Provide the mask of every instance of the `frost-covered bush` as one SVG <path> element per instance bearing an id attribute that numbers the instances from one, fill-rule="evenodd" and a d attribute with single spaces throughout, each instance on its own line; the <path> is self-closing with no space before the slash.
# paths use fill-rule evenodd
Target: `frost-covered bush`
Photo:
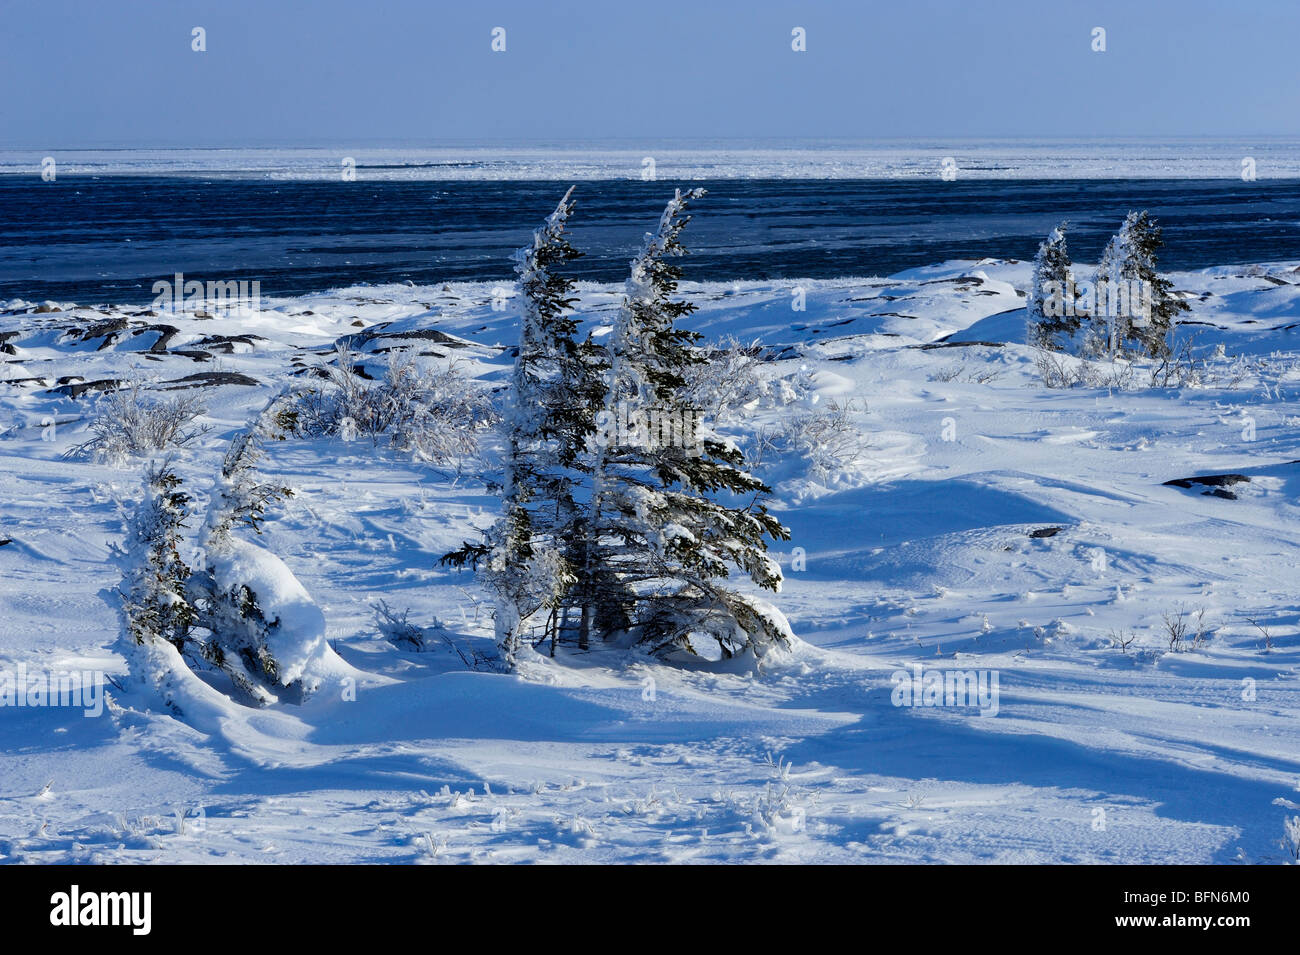
<path id="1" fill-rule="evenodd" d="M 416 651 L 423 651 L 426 646 L 424 630 L 409 621 L 409 610 L 396 611 L 382 599 L 371 605 L 375 615 L 377 626 L 383 636 L 391 643 L 399 647 Z"/>
<path id="2" fill-rule="evenodd" d="M 1000 378 L 1003 374 L 1003 369 L 990 367 L 981 364 L 971 368 L 966 362 L 962 361 L 933 372 L 929 375 L 931 381 L 948 382 L 960 381 L 965 383 L 980 384 L 989 384 Z"/>
<path id="3" fill-rule="evenodd" d="M 759 438 L 760 443 L 776 450 L 796 453 L 806 461 L 811 472 L 819 479 L 824 480 L 837 474 L 851 471 L 864 461 L 870 447 L 869 438 L 852 417 L 857 408 L 852 400 L 840 401 L 830 400 L 825 406 L 796 414 Z"/>
<path id="4" fill-rule="evenodd" d="M 1045 387 L 1054 389 L 1081 388 L 1105 388 L 1115 390 L 1128 390 L 1134 387 L 1135 377 L 1135 366 L 1126 360 L 1106 361 L 1091 361 L 1066 355 L 1046 349 L 1035 349 L 1035 362 L 1040 379 Z"/>
<path id="5" fill-rule="evenodd" d="M 1149 373 L 1149 386 L 1154 388 L 1176 387 L 1174 388 L 1199 387 L 1204 383 L 1206 362 L 1195 355 L 1194 350 L 1197 336 L 1193 335 L 1184 339 L 1176 351 L 1171 350 L 1153 363 Z"/>
<path id="6" fill-rule="evenodd" d="M 150 394 L 137 379 L 102 394 L 95 402 L 88 427 L 93 437 L 69 450 L 65 456 L 92 459 L 99 463 L 120 466 L 132 458 L 183 446 L 207 431 L 193 423 L 205 410 L 198 396 L 192 393 L 180 393 L 170 398 Z"/>
<path id="7" fill-rule="evenodd" d="M 1162 618 L 1170 652 L 1182 652 L 1199 650 L 1205 646 L 1214 635 L 1214 630 L 1206 620 L 1207 610 L 1203 607 L 1192 613 L 1181 607 L 1177 610 L 1165 613 Z"/>
<path id="8" fill-rule="evenodd" d="M 321 366 L 322 386 L 297 390 L 276 415 L 276 423 L 284 432 L 306 437 L 339 436 L 347 440 L 369 437 L 376 446 L 382 436 L 390 446 L 440 466 L 461 465 L 478 454 L 480 435 L 500 420 L 487 394 L 451 363 L 440 369 L 425 368 L 414 353 L 408 350 L 391 352 L 382 380 L 368 380 L 359 374 L 358 355 L 340 346 L 331 364 Z"/>
<path id="9" fill-rule="evenodd" d="M 766 401 L 779 405 L 786 405 L 805 395 L 810 389 L 805 375 L 801 373 L 789 378 L 769 376 L 762 374 L 764 347 L 758 340 L 744 342 L 729 334 L 700 352 L 706 361 L 686 366 L 681 375 L 686 380 L 681 394 L 685 403 L 700 410 L 706 420 L 721 424 L 740 418 Z"/>
<path id="10" fill-rule="evenodd" d="M 688 367 L 683 374 L 686 383 L 683 389 L 683 395 L 688 403 L 701 410 L 707 419 L 715 421 L 734 415 L 742 408 L 756 403 L 767 395 L 769 387 L 759 372 L 763 347 L 760 342 L 743 343 L 734 336 L 727 336 L 704 352 L 708 360 Z"/>
<path id="11" fill-rule="evenodd" d="M 1146 359 L 1131 357 L 1110 359 L 1085 347 L 1085 352 L 1092 358 L 1077 358 L 1043 348 L 1035 349 L 1035 362 L 1041 382 L 1048 388 L 1061 389 L 1078 387 L 1117 390 L 1133 390 L 1141 387 L 1156 388 L 1180 388 L 1199 387 L 1208 383 L 1221 384 L 1219 376 L 1211 373 L 1207 361 L 1194 354 L 1195 336 L 1189 336 L 1177 348 L 1155 359 Z M 1237 386 L 1244 376 L 1238 369 L 1229 369 L 1229 387 Z M 1144 370 L 1146 374 L 1145 386 L 1137 375 Z"/>
<path id="12" fill-rule="evenodd" d="M 435 619 L 431 627 L 422 628 L 410 622 L 408 610 L 397 611 L 381 599 L 372 605 L 378 629 L 388 641 L 399 648 L 422 653 L 438 649 L 449 650 L 456 655 L 467 668 L 477 670 L 503 670 L 502 661 L 494 654 L 484 654 L 454 638 L 441 621 Z"/>

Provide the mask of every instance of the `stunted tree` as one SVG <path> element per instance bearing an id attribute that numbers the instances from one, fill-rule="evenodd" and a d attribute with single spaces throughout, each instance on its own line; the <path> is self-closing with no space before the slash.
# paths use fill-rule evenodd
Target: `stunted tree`
<path id="1" fill-rule="evenodd" d="M 116 555 L 124 571 L 121 612 L 123 638 L 120 645 L 132 678 L 160 693 L 169 708 L 180 709 L 172 697 L 174 674 L 184 666 L 179 653 L 183 652 L 196 615 L 186 593 L 191 570 L 180 554 L 181 531 L 190 512 L 190 496 L 183 491 L 181 479 L 168 464 L 149 466 L 144 477 L 145 496 L 128 522 L 126 540 Z"/>
<path id="2" fill-rule="evenodd" d="M 190 513 L 190 496 L 183 491 L 181 479 L 168 464 L 149 466 L 144 478 L 145 496 L 129 522 L 126 545 L 120 556 L 128 558 L 125 595 L 126 631 L 137 645 L 161 638 L 181 650 L 194 615 L 185 597 L 185 585 L 191 570 L 180 554 L 181 529 Z"/>
<path id="3" fill-rule="evenodd" d="M 1173 293 L 1172 282 L 1160 275 L 1157 269 L 1157 253 L 1163 242 L 1161 229 L 1146 211 L 1129 213 L 1119 231 L 1108 243 L 1098 266 L 1094 281 L 1096 300 L 1091 337 L 1094 351 L 1101 345 L 1112 357 L 1121 351 L 1131 351 L 1153 358 L 1167 358 L 1171 352 L 1171 334 L 1179 314 L 1189 310 L 1188 304 Z"/>
<path id="4" fill-rule="evenodd" d="M 1080 328 L 1080 321 L 1073 308 L 1073 274 L 1066 244 L 1067 223 L 1061 222 L 1040 246 L 1034 261 L 1031 283 L 1026 303 L 1028 344 L 1055 351 L 1063 348 L 1063 339 L 1075 333 Z"/>
<path id="5" fill-rule="evenodd" d="M 632 266 L 622 305 L 608 344 L 608 390 L 599 423 L 586 552 L 575 591 L 582 604 L 582 634 L 593 626 L 607 636 L 622 630 L 653 650 L 680 648 L 697 651 L 696 639 L 714 640 L 725 657 L 750 648 L 760 657 L 771 645 L 785 644 L 792 638 L 784 617 L 764 602 L 736 592 L 724 583 L 736 568 L 762 588 L 778 591 L 783 580 L 779 567 L 766 553 L 766 537 L 788 540 L 788 532 L 759 500 L 770 489 L 744 469 L 744 456 L 734 444 L 703 432 L 699 409 L 684 398 L 687 368 L 707 360 L 696 345 L 700 335 L 677 327 L 676 321 L 695 310 L 691 303 L 674 299 L 682 271 L 676 259 L 685 253 L 679 236 L 689 220 L 685 210 L 704 190 L 677 191 Z"/>
<path id="6" fill-rule="evenodd" d="M 205 550 L 224 546 L 236 528 L 243 527 L 260 534 L 260 525 L 268 505 L 293 495 L 293 491 L 282 484 L 266 481 L 257 466 L 264 454 L 263 445 L 275 430 L 279 412 L 288 401 L 289 393 L 282 393 L 271 400 L 245 429 L 234 436 L 223 460 L 201 535 L 200 546 Z"/>
<path id="7" fill-rule="evenodd" d="M 566 226 L 574 207 L 571 187 L 530 243 L 516 254 L 516 270 L 522 302 L 518 349 L 510 382 L 509 407 L 504 418 L 505 446 L 502 488 L 503 514 L 481 543 L 468 543 L 441 559 L 444 564 L 477 567 L 494 598 L 496 640 L 508 663 L 513 664 L 528 629 L 538 614 L 543 615 L 544 636 L 558 637 L 562 600 L 575 581 L 575 556 L 586 534 L 576 491 L 584 484 L 591 465 L 584 456 L 604 389 L 590 345 L 577 340 L 578 321 L 573 314 L 573 282 L 563 267 L 581 255 L 568 241 Z"/>

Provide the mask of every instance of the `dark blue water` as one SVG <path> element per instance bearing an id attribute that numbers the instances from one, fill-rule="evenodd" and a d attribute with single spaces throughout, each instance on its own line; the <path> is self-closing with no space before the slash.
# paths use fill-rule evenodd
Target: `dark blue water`
<path id="1" fill-rule="evenodd" d="M 511 253 L 554 206 L 566 186 L 556 182 L 281 182 L 145 177 L 65 177 L 48 184 L 31 177 L 0 177 L 0 298 L 147 303 L 153 282 L 181 272 L 196 280 L 260 280 L 265 296 L 291 295 L 360 283 L 511 279 Z M 1070 253 L 1078 261 L 1093 261 L 1129 209 L 1148 208 L 1165 227 L 1164 268 L 1177 269 L 1300 258 L 1300 181 L 1181 180 L 1063 181 L 810 181 L 731 179 L 700 183 L 710 189 L 686 234 L 688 280 L 722 280 L 882 275 L 951 258 L 1031 258 L 1045 233 L 1061 219 L 1071 220 Z M 587 254 L 573 268 L 578 278 L 619 281 L 644 232 L 655 225 L 672 182 L 606 181 L 579 183 L 572 238 Z"/>

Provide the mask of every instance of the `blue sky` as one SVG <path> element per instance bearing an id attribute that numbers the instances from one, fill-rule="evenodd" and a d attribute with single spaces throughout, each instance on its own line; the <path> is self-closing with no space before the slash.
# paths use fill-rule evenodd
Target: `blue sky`
<path id="1" fill-rule="evenodd" d="M 0 0 L 0 147 L 402 144 L 619 140 L 670 145 L 699 140 L 938 138 L 1114 139 L 1150 136 L 1244 137 L 1300 135 L 1300 74 L 1295 67 L 1300 5 L 1292 0 L 1248 2 L 1057 2 L 914 0 L 798 3 L 659 0 L 638 3 L 550 0 L 518 2 L 193 0 Z M 1091 30 L 1099 25 L 1107 30 L 1107 52 L 1091 51 Z M 207 52 L 191 51 L 191 29 L 206 28 Z M 506 28 L 506 52 L 491 52 L 491 29 Z M 791 29 L 807 30 L 807 52 L 791 51 Z"/>

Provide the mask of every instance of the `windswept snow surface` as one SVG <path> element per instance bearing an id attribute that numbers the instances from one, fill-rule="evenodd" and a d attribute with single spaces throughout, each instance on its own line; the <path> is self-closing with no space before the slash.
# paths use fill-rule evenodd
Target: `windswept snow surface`
<path id="1" fill-rule="evenodd" d="M 286 564 L 324 616 L 327 640 L 341 658 L 308 702 L 252 710 L 209 691 L 179 720 L 141 692 L 116 690 L 125 664 L 115 652 L 118 572 L 109 555 L 140 486 L 139 471 L 62 457 L 84 434 L 97 382 L 144 374 L 160 388 L 201 387 L 209 432 L 173 457 L 201 508 L 228 438 L 293 375 L 324 359 L 336 340 L 368 329 L 363 361 L 373 373 L 393 345 L 416 344 L 432 362 L 456 361 L 485 388 L 506 382 L 517 310 L 493 307 L 491 285 L 360 287 L 270 303 L 263 312 L 214 317 L 9 301 L 0 313 L 0 674 L 97 673 L 103 707 L 0 706 L 0 857 L 19 862 L 1215 862 L 1281 862 L 1283 819 L 1300 812 L 1300 613 L 1297 608 L 1300 268 L 1292 262 L 1173 275 L 1193 299 L 1188 327 L 1208 365 L 1198 386 L 1109 388 L 1044 389 L 1023 336 L 1027 263 L 967 260 L 882 278 L 803 282 L 804 311 L 792 282 L 682 286 L 700 308 L 690 321 L 712 341 L 729 334 L 768 346 L 763 373 L 806 383 L 790 403 L 761 402 L 735 438 L 841 403 L 866 441 L 860 460 L 818 475 L 793 451 L 761 465 L 792 539 L 775 547 L 788 581 L 772 599 L 801 641 L 755 670 L 750 660 L 676 667 L 609 649 L 527 656 L 518 675 L 467 671 L 433 629 L 480 651 L 491 648 L 489 608 L 471 577 L 438 567 L 436 559 L 495 518 L 490 465 L 439 471 L 363 439 L 271 442 L 264 470 L 297 492 L 270 512 L 259 541 Z M 981 705 L 895 706 L 896 674 L 968 672 L 995 694 Z M 403 651 L 380 636 L 370 605 L 381 599 L 429 629 L 431 651 Z M 1209 638 L 1198 648 L 1171 652 L 1162 617 L 1202 609 Z M 593 329 L 608 323 L 620 289 L 582 285 L 581 310 Z M 1222 496 L 1165 481 L 1226 473 L 1245 475 Z"/>

